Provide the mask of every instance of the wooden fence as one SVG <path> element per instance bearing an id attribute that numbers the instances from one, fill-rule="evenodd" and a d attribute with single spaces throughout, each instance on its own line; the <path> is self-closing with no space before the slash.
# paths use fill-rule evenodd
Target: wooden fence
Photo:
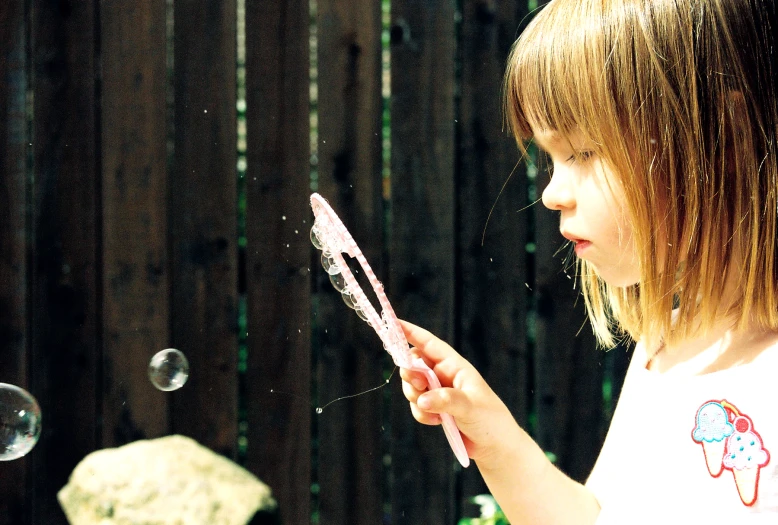
<path id="1" fill-rule="evenodd" d="M 475 468 L 459 469 L 440 431 L 414 422 L 395 375 L 386 389 L 313 410 L 327 401 L 380 385 L 391 365 L 377 338 L 341 301 L 328 282 L 307 236 L 313 218 L 307 201 L 313 185 L 339 212 L 385 284 L 398 314 L 435 332 L 471 359 L 524 425 L 571 476 L 584 480 L 600 447 L 627 354 L 596 352 L 571 280 L 562 272 L 556 216 L 538 206 L 524 209 L 543 188 L 542 172 L 534 179 L 519 161 L 515 145 L 502 128 L 501 81 L 507 51 L 530 13 L 526 0 L 393 0 L 387 21 L 378 0 L 245 0 L 245 14 L 231 1 L 8 0 L 0 3 L 0 381 L 26 387 L 42 404 L 43 432 L 37 447 L 24 459 L 0 464 L 0 525 L 66 524 L 55 497 L 77 463 L 91 451 L 173 433 L 184 434 L 241 463 L 273 488 L 284 524 L 451 524 L 475 511 L 467 499 L 486 490 Z M 151 355 L 167 346 L 182 349 L 192 366 L 188 384 L 176 393 L 153 389 L 145 373 Z M 242 150 L 237 129 L 239 21 L 245 15 L 245 173 L 235 169 Z M 391 96 L 385 98 L 385 56 L 390 55 Z"/>

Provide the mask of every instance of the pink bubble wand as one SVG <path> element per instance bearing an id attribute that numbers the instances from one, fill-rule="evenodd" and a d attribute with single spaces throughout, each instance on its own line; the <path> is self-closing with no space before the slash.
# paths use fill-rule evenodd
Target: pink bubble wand
<path id="1" fill-rule="evenodd" d="M 407 340 L 381 283 L 375 275 L 362 252 L 345 226 L 329 204 L 318 193 L 313 193 L 310 198 L 315 220 L 311 232 L 311 241 L 316 248 L 322 250 L 322 264 L 336 290 L 340 292 L 345 303 L 374 329 L 395 364 L 399 367 L 422 373 L 426 378 L 430 389 L 440 388 L 441 384 L 436 375 L 422 359 L 412 355 Z M 468 467 L 470 463 L 461 435 L 451 414 L 441 414 L 443 430 L 456 457 L 463 467 Z M 364 272 L 374 291 L 382 310 L 380 316 L 355 278 L 345 259 L 343 253 L 356 259 Z"/>

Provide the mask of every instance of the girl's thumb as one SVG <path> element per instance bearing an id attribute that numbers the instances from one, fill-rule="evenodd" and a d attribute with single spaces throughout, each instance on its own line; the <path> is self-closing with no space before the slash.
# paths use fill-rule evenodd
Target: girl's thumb
<path id="1" fill-rule="evenodd" d="M 423 410 L 432 413 L 447 413 L 456 418 L 461 411 L 466 401 L 464 395 L 460 390 L 453 388 L 437 388 L 420 395 L 417 401 L 417 406 Z"/>

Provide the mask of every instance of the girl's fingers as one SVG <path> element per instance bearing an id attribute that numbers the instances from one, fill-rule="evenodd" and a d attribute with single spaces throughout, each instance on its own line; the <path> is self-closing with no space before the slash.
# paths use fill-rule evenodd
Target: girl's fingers
<path id="1" fill-rule="evenodd" d="M 448 357 L 454 355 L 458 355 L 453 348 L 426 330 L 407 321 L 399 320 L 400 324 L 409 343 L 413 346 L 417 347 L 417 349 L 422 355 L 435 363 L 437 363 Z"/>
<path id="2" fill-rule="evenodd" d="M 413 416 L 419 423 L 432 426 L 441 424 L 442 420 L 441 417 L 437 414 L 426 412 L 421 410 L 415 403 L 411 402 L 410 404 L 411 410 Z"/>
<path id="3" fill-rule="evenodd" d="M 401 378 L 404 382 L 412 385 L 416 390 L 423 391 L 428 388 L 428 384 L 426 379 L 423 374 L 400 368 L 400 374 Z"/>
<path id="4" fill-rule="evenodd" d="M 415 402 L 419 409 L 425 412 L 438 414 L 443 413 L 447 413 L 456 418 L 467 414 L 471 409 L 471 402 L 467 395 L 460 389 L 443 387 L 422 393 L 417 397 Z"/>
<path id="5" fill-rule="evenodd" d="M 415 404 L 418 398 L 424 391 L 424 389 L 418 389 L 414 387 L 410 382 L 402 381 L 402 387 L 403 393 L 407 400 Z"/>

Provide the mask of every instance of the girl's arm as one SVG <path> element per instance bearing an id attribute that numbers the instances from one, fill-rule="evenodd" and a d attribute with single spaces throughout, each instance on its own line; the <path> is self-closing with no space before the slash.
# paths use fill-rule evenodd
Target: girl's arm
<path id="1" fill-rule="evenodd" d="M 401 321 L 405 334 L 417 354 L 422 357 L 438 376 L 443 388 L 426 391 L 427 385 L 423 375 L 402 370 L 403 390 L 415 419 L 424 424 L 440 424 L 440 413 L 447 413 L 453 416 L 461 433 L 469 455 L 476 463 L 489 489 L 513 525 L 528 524 L 594 524 L 599 513 L 599 505 L 591 492 L 559 471 L 546 457 L 543 451 L 517 423 L 508 409 L 487 384 L 472 365 L 447 344 L 420 327 Z"/>

